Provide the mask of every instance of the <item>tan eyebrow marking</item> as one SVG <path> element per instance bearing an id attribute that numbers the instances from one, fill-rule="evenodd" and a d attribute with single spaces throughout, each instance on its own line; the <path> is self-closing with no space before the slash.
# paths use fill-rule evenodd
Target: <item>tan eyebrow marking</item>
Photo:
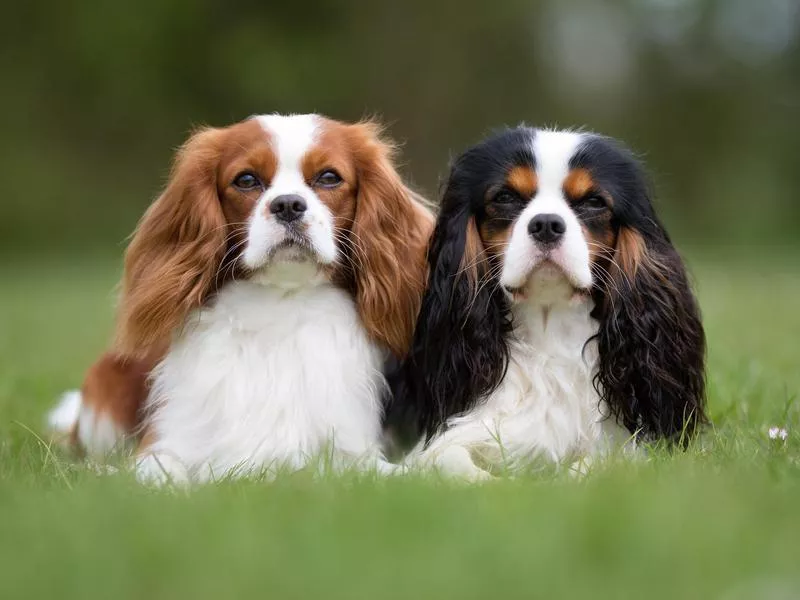
<path id="1" fill-rule="evenodd" d="M 583 168 L 576 168 L 571 170 L 565 179 L 563 185 L 563 189 L 568 199 L 573 200 L 577 200 L 582 198 L 596 189 L 595 183 L 589 171 Z"/>
<path id="2" fill-rule="evenodd" d="M 529 166 L 515 166 L 509 172 L 506 178 L 507 185 L 515 190 L 525 198 L 530 198 L 534 196 L 538 188 L 538 178 L 534 169 Z"/>

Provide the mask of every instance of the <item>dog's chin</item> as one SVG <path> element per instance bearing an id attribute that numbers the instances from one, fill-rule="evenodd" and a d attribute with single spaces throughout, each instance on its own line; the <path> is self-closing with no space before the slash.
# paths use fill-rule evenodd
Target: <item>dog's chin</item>
<path id="1" fill-rule="evenodd" d="M 319 263 L 319 258 L 314 250 L 307 241 L 301 240 L 288 239 L 281 242 L 271 249 L 265 266 L 269 267 L 271 265 L 282 263 L 304 263 L 308 262 Z"/>
<path id="2" fill-rule="evenodd" d="M 563 304 L 572 302 L 587 295 L 590 291 L 579 284 L 575 275 L 556 262 L 548 258 L 544 258 L 535 264 L 519 285 L 504 285 L 504 289 L 514 303 L 526 303 L 546 305 Z"/>
<path id="3" fill-rule="evenodd" d="M 324 263 L 309 242 L 299 239 L 287 239 L 280 242 L 270 249 L 267 257 L 263 264 L 253 274 L 251 279 L 258 283 L 290 289 L 308 285 L 324 279 Z"/>

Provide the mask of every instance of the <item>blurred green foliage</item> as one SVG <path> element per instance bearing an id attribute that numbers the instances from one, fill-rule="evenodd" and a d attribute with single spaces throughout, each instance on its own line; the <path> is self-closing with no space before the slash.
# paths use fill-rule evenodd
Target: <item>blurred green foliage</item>
<path id="1" fill-rule="evenodd" d="M 258 112 L 320 112 L 343 120 L 378 115 L 403 147 L 402 171 L 421 191 L 434 198 L 451 157 L 495 127 L 524 121 L 539 125 L 582 126 L 623 138 L 645 158 L 653 173 L 663 215 L 682 243 L 749 247 L 797 240 L 799 228 L 800 151 L 800 7 L 797 0 L 663 0 L 439 1 L 311 0 L 293 3 L 168 0 L 47 2 L 38 0 L 4 4 L 0 58 L 4 85 L 0 99 L 3 217 L 0 221 L 0 259 L 31 252 L 59 253 L 119 247 L 146 205 L 162 186 L 172 150 L 195 124 L 226 124 Z"/>

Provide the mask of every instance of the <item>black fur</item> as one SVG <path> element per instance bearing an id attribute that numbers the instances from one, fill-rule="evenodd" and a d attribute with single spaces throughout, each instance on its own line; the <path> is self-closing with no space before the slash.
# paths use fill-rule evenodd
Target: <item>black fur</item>
<path id="1" fill-rule="evenodd" d="M 590 170 L 593 180 L 613 198 L 611 225 L 617 234 L 627 227 L 644 239 L 647 255 L 632 278 L 625 274 L 612 256 L 595 266 L 594 317 L 601 322 L 597 340 L 601 360 L 594 384 L 612 412 L 628 429 L 651 439 L 686 440 L 704 420 L 704 368 L 705 342 L 699 312 L 682 263 L 653 209 L 642 169 L 631 154 L 608 137 L 589 136 L 570 162 L 570 167 Z M 388 377 L 393 396 L 387 408 L 386 426 L 408 445 L 422 436 L 429 440 L 444 427 L 448 418 L 471 410 L 496 388 L 506 374 L 512 328 L 509 302 L 498 284 L 496 265 L 483 263 L 477 286 L 460 274 L 469 224 L 493 224 L 486 212 L 486 193 L 503 182 L 510 168 L 519 165 L 536 166 L 531 148 L 535 130 L 522 127 L 500 133 L 464 152 L 452 166 L 429 252 L 430 274 L 409 355 Z"/>
<path id="2" fill-rule="evenodd" d="M 645 439 L 687 442 L 700 424 L 705 423 L 705 337 L 698 307 L 682 261 L 654 210 L 644 172 L 636 159 L 615 141 L 599 136 L 591 136 L 571 161 L 571 167 L 589 168 L 595 181 L 614 198 L 613 219 L 617 228 L 627 228 L 638 233 L 645 244 L 646 258 L 633 275 L 624 273 L 616 262 L 593 266 L 607 272 L 600 276 L 596 273 L 593 293 L 596 305 L 593 315 L 601 324 L 597 339 L 600 359 L 594 385 L 614 415 L 632 432 L 639 432 Z"/>

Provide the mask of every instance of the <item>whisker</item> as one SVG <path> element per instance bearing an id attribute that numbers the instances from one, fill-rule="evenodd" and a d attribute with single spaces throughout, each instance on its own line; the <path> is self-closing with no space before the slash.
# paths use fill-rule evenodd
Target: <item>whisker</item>
<path id="1" fill-rule="evenodd" d="M 227 250 L 220 263 L 221 269 L 218 270 L 215 276 L 214 286 L 215 288 L 219 287 L 219 279 L 221 274 L 223 278 L 223 282 L 229 269 L 232 274 L 239 257 L 236 258 L 228 263 L 226 261 L 228 256 L 239 249 L 247 243 L 247 238 L 236 243 Z"/>
<path id="2" fill-rule="evenodd" d="M 363 271 L 365 267 L 363 256 L 366 253 L 356 240 L 350 239 L 342 232 L 334 232 L 334 239 L 342 244 L 346 249 L 350 250 L 350 253 L 344 256 L 351 266 Z"/>

